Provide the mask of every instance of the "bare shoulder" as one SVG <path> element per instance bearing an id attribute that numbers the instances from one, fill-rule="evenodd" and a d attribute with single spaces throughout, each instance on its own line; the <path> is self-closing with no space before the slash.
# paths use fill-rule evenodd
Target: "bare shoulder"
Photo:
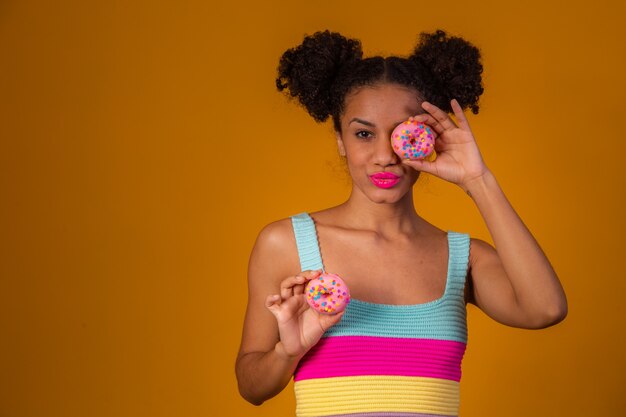
<path id="1" fill-rule="evenodd" d="M 254 279 L 257 277 L 271 278 L 272 281 L 279 281 L 286 277 L 299 272 L 299 261 L 294 233 L 290 217 L 270 223 L 261 229 L 258 235 L 251 254 L 249 264 L 249 278 Z"/>
<path id="2" fill-rule="evenodd" d="M 474 237 L 470 237 L 470 247 L 469 260 L 470 268 L 475 265 L 479 262 L 484 262 L 488 258 L 493 256 L 497 257 L 497 253 L 495 248 L 489 243 L 483 240 Z"/>
<path id="3" fill-rule="evenodd" d="M 263 249 L 272 250 L 285 250 L 289 247 L 295 245 L 295 236 L 293 230 L 292 223 L 290 218 L 284 218 L 270 223 L 263 227 L 258 236 L 256 241 L 255 246 Z"/>
<path id="4" fill-rule="evenodd" d="M 489 252 L 490 251 L 495 251 L 495 248 L 489 243 L 483 240 L 474 237 L 470 237 L 470 256 L 475 255 L 479 255 L 484 254 L 485 251 Z"/>
<path id="5" fill-rule="evenodd" d="M 298 272 L 299 264 L 295 239 L 290 218 L 285 218 L 268 224 L 260 230 L 251 253 L 248 265 L 248 300 L 239 357 L 250 352 L 268 352 L 273 348 L 278 340 L 278 331 L 276 319 L 266 307 L 267 296 L 280 293 L 280 283 L 286 278 Z"/>

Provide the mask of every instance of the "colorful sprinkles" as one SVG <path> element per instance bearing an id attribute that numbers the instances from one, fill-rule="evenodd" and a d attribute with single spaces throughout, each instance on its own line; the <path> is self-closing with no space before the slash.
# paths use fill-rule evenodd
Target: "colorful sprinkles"
<path id="1" fill-rule="evenodd" d="M 411 118 L 396 127 L 392 133 L 391 142 L 395 153 L 403 159 L 420 159 L 433 160 L 436 154 L 434 150 L 434 136 L 431 127 L 423 123 L 414 120 Z"/>
<path id="2" fill-rule="evenodd" d="M 310 306 L 321 313 L 328 314 L 335 314 L 344 310 L 350 301 L 350 296 L 349 291 L 345 283 L 341 278 L 334 274 L 324 273 L 319 277 L 308 282 L 305 291 L 307 301 Z"/>

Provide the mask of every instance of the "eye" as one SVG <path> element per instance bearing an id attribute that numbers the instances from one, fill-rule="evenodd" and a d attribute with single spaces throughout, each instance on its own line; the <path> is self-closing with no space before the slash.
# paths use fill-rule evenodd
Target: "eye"
<path id="1" fill-rule="evenodd" d="M 372 133 L 368 131 L 362 130 L 361 131 L 357 131 L 355 134 L 358 138 L 363 139 L 369 139 L 372 137 Z"/>

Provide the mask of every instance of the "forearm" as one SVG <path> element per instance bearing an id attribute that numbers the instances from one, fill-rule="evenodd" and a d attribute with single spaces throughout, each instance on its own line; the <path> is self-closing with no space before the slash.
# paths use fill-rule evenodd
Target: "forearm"
<path id="1" fill-rule="evenodd" d="M 492 173 L 488 170 L 485 175 L 462 187 L 475 202 L 483 218 L 492 237 L 495 247 L 504 269 L 514 291 L 519 308 L 531 317 L 559 317 L 565 314 L 567 307 L 565 294 L 558 278 L 550 263 L 537 242 L 513 208 L 507 199 Z"/>
<path id="2" fill-rule="evenodd" d="M 236 369 L 239 391 L 243 398 L 255 405 L 258 405 L 280 393 L 289 382 L 295 370 L 300 358 L 291 357 L 284 353 L 280 342 L 276 344 L 275 348 L 267 352 L 252 352 L 244 354 L 237 359 Z"/>

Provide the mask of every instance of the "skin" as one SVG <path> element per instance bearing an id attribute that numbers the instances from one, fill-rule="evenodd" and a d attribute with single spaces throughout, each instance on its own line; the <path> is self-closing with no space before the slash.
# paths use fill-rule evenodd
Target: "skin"
<path id="1" fill-rule="evenodd" d="M 418 92 L 392 83 L 358 88 L 346 96 L 340 131 L 336 135 L 339 153 L 345 157 L 353 182 L 350 198 L 342 204 L 311 214 L 316 224 L 325 269 L 345 278 L 355 299 L 384 304 L 415 304 L 428 302 L 442 297 L 445 288 L 448 258 L 447 233 L 422 219 L 415 211 L 412 188 L 421 172 L 426 172 L 457 185 L 476 203 L 496 246 L 471 237 L 469 265 L 465 291 L 466 301 L 475 305 L 496 321 L 509 326 L 532 329 L 549 327 L 563 320 L 567 313 L 566 296 L 555 272 L 537 242 L 509 203 L 491 171 L 486 167 L 463 111 L 454 99 L 451 103 L 457 123 L 447 114 L 430 103 L 420 101 Z M 240 393 L 249 402 L 258 405 L 279 393 L 288 384 L 300 359 L 342 315 L 322 315 L 309 308 L 303 294 L 306 281 L 319 275 L 319 271 L 301 271 L 291 221 L 287 218 L 267 225 L 259 234 L 250 258 L 248 276 L 248 304 L 236 369 Z M 395 126 L 412 116 L 416 120 L 431 125 L 436 133 L 437 158 L 434 162 L 401 160 L 391 149 L 390 136 Z M 383 170 L 401 176 L 400 183 L 389 189 L 378 188 L 369 180 L 369 175 Z"/>

